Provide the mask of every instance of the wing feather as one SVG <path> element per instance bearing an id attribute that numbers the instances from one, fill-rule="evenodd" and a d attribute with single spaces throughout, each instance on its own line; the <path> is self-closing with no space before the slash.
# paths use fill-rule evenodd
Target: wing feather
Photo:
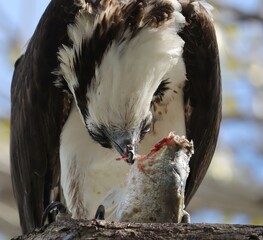
<path id="1" fill-rule="evenodd" d="M 57 66 L 57 55 L 58 47 L 68 42 L 67 29 L 67 25 L 73 22 L 76 14 L 81 7 L 73 0 L 52 0 L 43 15 L 30 41 L 25 53 L 16 63 L 12 81 L 11 92 L 11 133 L 10 148 L 11 174 L 14 193 L 18 206 L 22 229 L 24 233 L 28 232 L 41 225 L 41 216 L 50 199 L 51 189 L 59 182 L 59 145 L 61 129 L 69 113 L 70 105 L 70 97 L 54 86 L 55 76 L 51 73 Z"/>
<path id="2" fill-rule="evenodd" d="M 186 19 L 186 26 L 180 34 L 185 42 L 183 57 L 186 65 L 187 81 L 184 91 L 185 111 L 186 126 L 188 138 L 193 140 L 194 144 L 195 152 L 190 161 L 190 173 L 186 187 L 186 205 L 187 205 L 202 181 L 206 173 L 212 159 L 216 146 L 221 120 L 221 83 L 220 66 L 217 42 L 213 23 L 210 15 L 199 1 L 187 0 L 179 0 L 182 5 L 182 12 Z"/>

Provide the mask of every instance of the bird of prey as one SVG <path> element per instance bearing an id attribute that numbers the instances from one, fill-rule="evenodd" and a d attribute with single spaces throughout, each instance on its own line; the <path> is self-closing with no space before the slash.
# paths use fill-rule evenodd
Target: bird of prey
<path id="1" fill-rule="evenodd" d="M 52 0 L 41 18 L 24 54 L 17 60 L 11 86 L 11 173 L 14 193 L 18 206 L 22 229 L 24 233 L 40 226 L 43 212 L 51 201 L 63 201 L 73 218 L 93 218 L 98 206 L 103 203 L 106 210 L 105 217 L 109 216 L 122 196 L 127 172 L 134 159 L 134 155 L 147 153 L 151 147 L 171 131 L 184 135 L 194 142 L 195 152 L 190 161 L 190 173 L 186 187 L 186 206 L 195 193 L 205 174 L 212 158 L 216 145 L 221 118 L 221 78 L 217 42 L 212 17 L 206 7 L 206 3 L 192 0 Z M 121 155 L 127 161 L 117 161 L 116 158 Z"/>

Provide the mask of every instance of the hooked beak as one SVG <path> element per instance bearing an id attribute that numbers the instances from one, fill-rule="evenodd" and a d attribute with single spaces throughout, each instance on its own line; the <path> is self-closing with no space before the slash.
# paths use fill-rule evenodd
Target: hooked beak
<path id="1" fill-rule="evenodd" d="M 136 154 L 136 150 L 135 139 L 131 134 L 127 133 L 123 134 L 116 134 L 112 140 L 113 147 L 116 149 L 123 158 L 126 158 L 126 160 L 129 164 L 133 164 L 135 160 Z"/>

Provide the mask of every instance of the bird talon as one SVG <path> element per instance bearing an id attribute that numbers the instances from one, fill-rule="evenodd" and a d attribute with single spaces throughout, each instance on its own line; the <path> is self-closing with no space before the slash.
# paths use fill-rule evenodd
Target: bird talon
<path id="1" fill-rule="evenodd" d="M 182 218 L 181 223 L 191 223 L 191 219 L 190 215 L 187 211 L 183 210 L 183 214 Z"/>
<path id="2" fill-rule="evenodd" d="M 103 205 L 99 205 L 99 207 L 98 207 L 95 215 L 95 219 L 98 220 L 105 220 L 105 207 Z"/>
<path id="3" fill-rule="evenodd" d="M 44 211 L 44 212 L 41 219 L 41 225 L 43 226 L 45 222 L 48 217 L 48 215 L 54 212 L 56 212 L 55 216 L 56 215 L 58 215 L 58 213 L 64 214 L 67 213 L 67 208 L 60 202 L 54 201 L 52 202 L 48 205 Z"/>

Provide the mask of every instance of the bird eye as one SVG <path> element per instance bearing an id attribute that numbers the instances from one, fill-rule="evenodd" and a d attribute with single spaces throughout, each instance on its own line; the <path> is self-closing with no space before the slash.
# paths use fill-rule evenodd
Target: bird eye
<path id="1" fill-rule="evenodd" d="M 144 128 L 143 128 L 141 132 L 146 133 L 150 132 L 150 124 L 148 125 Z"/>
<path id="2" fill-rule="evenodd" d="M 147 133 L 150 132 L 151 128 L 151 121 L 150 123 L 146 123 L 146 121 L 144 121 L 143 127 L 142 127 L 140 135 L 140 139 L 142 140 Z"/>

